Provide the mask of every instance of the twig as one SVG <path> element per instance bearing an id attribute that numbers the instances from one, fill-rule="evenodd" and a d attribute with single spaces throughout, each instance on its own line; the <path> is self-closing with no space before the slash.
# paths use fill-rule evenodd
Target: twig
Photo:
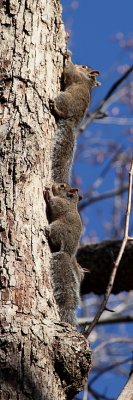
<path id="1" fill-rule="evenodd" d="M 118 117 L 114 117 L 110 116 L 112 117 L 108 117 L 105 119 L 95 119 L 94 121 L 95 123 L 99 123 L 107 125 L 108 124 L 112 124 L 124 126 L 124 125 L 128 126 L 132 126 L 133 124 L 133 118 Z"/>
<path id="2" fill-rule="evenodd" d="M 94 182 L 94 183 L 89 186 L 87 193 L 84 194 L 84 199 L 88 198 L 88 194 L 96 189 L 102 184 L 103 180 L 107 174 L 110 170 L 110 168 L 113 164 L 115 162 L 120 158 L 122 153 L 123 155 L 123 150 L 122 146 L 119 146 L 109 160 L 106 165 L 102 170 L 101 172 Z"/>
<path id="3" fill-rule="evenodd" d="M 96 400 L 116 400 L 114 398 L 110 398 L 106 396 L 105 395 L 98 392 L 92 388 L 90 387 L 92 386 L 88 385 L 88 390 Z"/>
<path id="4" fill-rule="evenodd" d="M 88 398 L 88 378 L 87 381 L 84 387 L 83 400 L 87 400 Z"/>
<path id="5" fill-rule="evenodd" d="M 91 197 L 88 199 L 82 201 L 78 208 L 79 210 L 80 211 L 84 209 L 86 207 L 95 202 L 96 202 L 107 199 L 112 197 L 117 196 L 123 193 L 128 190 L 128 186 L 123 186 L 125 187 L 121 187 L 117 189 L 111 190 L 113 191 L 108 191 L 104 193 L 99 194 Z"/>
<path id="6" fill-rule="evenodd" d="M 111 96 L 106 102 L 106 104 L 104 104 L 104 110 L 108 109 L 106 108 L 108 107 L 113 103 L 114 103 L 121 98 L 127 94 L 132 87 L 132 82 L 130 83 L 125 86 L 124 86 L 118 90 L 118 91 L 111 95 Z"/>
<path id="7" fill-rule="evenodd" d="M 80 132 L 83 132 L 88 125 L 96 118 L 100 110 L 101 111 L 103 107 L 106 103 L 113 93 L 117 88 L 127 77 L 133 70 L 133 64 L 132 66 L 128 68 L 126 72 L 113 84 L 109 90 L 106 95 L 100 103 L 98 107 L 96 109 L 80 128 Z"/>
<path id="8" fill-rule="evenodd" d="M 129 174 L 129 183 L 128 196 L 127 207 L 125 225 L 124 232 L 124 236 L 118 255 L 115 262 L 114 263 L 113 267 L 109 281 L 104 297 L 104 298 L 92 322 L 88 328 L 86 330 L 84 334 L 85 337 L 87 338 L 97 323 L 106 306 L 108 300 L 111 292 L 119 265 L 123 254 L 125 249 L 126 244 L 128 240 L 129 235 L 128 237 L 129 224 L 131 208 L 132 185 L 133 175 L 133 160 L 132 158 Z"/>
<path id="9" fill-rule="evenodd" d="M 101 325 L 112 324 L 129 323 L 133 322 L 133 316 L 127 315 L 129 316 L 123 316 L 119 317 L 114 315 L 114 316 L 104 318 L 100 318 L 97 323 L 99 324 L 97 325 Z M 87 325 L 91 323 L 91 319 L 89 318 L 78 318 L 78 325 L 83 326 L 83 325 Z"/>
<path id="10" fill-rule="evenodd" d="M 102 353 L 101 352 L 101 351 L 104 347 L 108 346 L 108 347 L 112 344 L 118 343 L 129 344 L 131 343 L 132 346 L 132 337 L 128 338 L 125 338 L 117 336 L 117 337 L 110 338 L 106 341 L 103 342 L 96 346 L 94 350 L 94 354 L 96 354 L 98 352 Z"/>
<path id="11" fill-rule="evenodd" d="M 115 368 L 131 361 L 133 359 L 130 357 L 126 358 L 124 360 L 120 361 L 117 362 L 108 366 L 106 366 L 103 368 L 98 372 L 96 374 L 90 381 L 90 384 L 92 384 L 102 375 L 108 372 L 109 371 L 113 370 Z"/>

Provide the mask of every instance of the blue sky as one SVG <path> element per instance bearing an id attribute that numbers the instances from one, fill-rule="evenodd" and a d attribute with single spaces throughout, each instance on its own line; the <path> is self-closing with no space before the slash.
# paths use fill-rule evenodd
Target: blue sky
<path id="1" fill-rule="evenodd" d="M 110 82 L 113 82 L 116 76 L 116 65 L 127 61 L 124 53 L 113 38 L 118 32 L 123 32 L 126 36 L 133 32 L 133 0 L 113 0 L 109 1 L 105 0 L 98 1 L 82 0 L 62 0 L 63 10 L 63 17 L 66 24 L 66 28 L 70 28 L 72 33 L 69 40 L 68 45 L 72 51 L 72 56 L 73 62 L 89 65 L 100 70 L 101 74 L 101 80 L 104 80 L 104 87 L 101 88 L 101 94 L 110 86 Z M 77 3 L 77 8 L 73 9 L 72 5 Z M 131 64 L 133 60 L 130 60 Z"/>
<path id="2" fill-rule="evenodd" d="M 66 29 L 71 31 L 68 47 L 72 52 L 72 60 L 76 63 L 90 65 L 95 69 L 99 69 L 101 74 L 100 78 L 102 86 L 93 90 L 91 109 L 93 110 L 113 83 L 120 75 L 117 69 L 118 65 L 131 65 L 133 61 L 130 57 L 128 51 L 119 47 L 117 41 L 113 39 L 116 34 L 123 32 L 128 39 L 133 30 L 133 0 L 112 0 L 111 2 L 104 0 L 99 1 L 79 0 L 62 0 L 63 10 L 63 18 L 66 25 Z M 88 227 L 86 224 L 86 230 L 90 229 L 93 223 L 93 229 L 100 240 L 105 239 L 105 232 L 102 226 L 102 221 L 110 223 L 112 207 L 112 199 L 107 201 L 105 206 L 103 202 L 98 204 L 96 216 L 96 206 L 91 206 L 85 212 L 85 219 L 88 220 Z M 121 145 L 132 146 L 128 142 L 125 136 L 125 127 L 108 125 L 97 124 L 94 122 L 89 129 L 94 137 L 98 134 L 101 139 L 101 143 L 115 140 Z M 74 170 L 75 174 L 79 174 L 82 180 L 81 189 L 82 193 L 87 190 L 90 185 L 95 181 L 103 167 L 108 163 L 108 158 L 105 157 L 104 164 L 91 166 L 87 163 L 82 161 L 75 163 Z M 112 169 L 104 181 L 103 185 L 99 189 L 99 194 L 106 190 L 112 190 L 114 187 L 114 172 Z M 89 140 L 87 136 L 88 132 L 84 134 L 83 141 L 81 136 L 78 140 L 77 152 L 84 141 L 86 147 L 86 156 Z M 126 116 L 126 107 L 120 109 Z M 95 144 L 94 149 L 95 152 Z"/>
<path id="3" fill-rule="evenodd" d="M 70 23 L 72 29 L 71 46 L 73 54 L 73 61 L 79 63 L 90 64 L 95 67 L 98 67 L 101 71 L 101 73 L 106 73 L 114 63 L 119 56 L 120 52 L 117 45 L 111 39 L 116 33 L 121 32 L 130 34 L 133 30 L 133 0 L 114 0 L 110 1 L 104 0 L 99 1 L 81 0 L 76 2 L 80 5 L 75 9 L 71 8 L 72 0 L 62 0 L 63 8 L 63 13 L 64 19 Z"/>
<path id="4" fill-rule="evenodd" d="M 103 85 L 94 91 L 92 97 L 92 111 L 112 84 L 120 75 L 117 69 L 118 65 L 131 65 L 133 62 L 129 52 L 118 45 L 117 41 L 113 39 L 115 35 L 121 32 L 128 38 L 133 32 L 133 0 L 113 0 L 109 1 L 105 0 L 98 1 L 82 0 L 62 0 L 63 10 L 63 17 L 67 30 L 70 29 L 71 33 L 68 44 L 68 48 L 72 51 L 72 60 L 76 63 L 90 65 L 95 69 L 99 69 L 101 73 L 100 79 Z M 87 209 L 85 213 L 86 229 L 85 236 L 89 230 L 94 230 L 99 240 L 104 240 L 108 238 L 102 225 L 105 220 L 110 223 L 112 216 L 112 199 L 101 203 L 96 206 L 95 204 Z M 116 139 L 117 143 L 124 146 L 131 146 L 130 140 L 128 143 L 125 134 L 126 127 L 122 127 L 109 125 L 105 125 L 93 123 L 89 129 L 85 134 L 83 138 L 79 138 L 77 150 L 80 154 L 80 147 L 84 142 L 87 150 L 89 139 L 90 130 L 95 139 L 96 132 L 101 138 L 101 148 L 105 140 L 112 140 Z M 79 174 L 82 180 L 81 189 L 84 193 L 93 182 L 99 175 L 100 170 L 108 161 L 108 157 L 102 166 L 97 166 L 88 164 L 82 161 L 75 164 L 74 169 L 75 174 Z M 95 389 L 102 391 L 106 384 L 107 391 L 106 395 L 116 398 L 126 378 L 118 378 L 114 382 L 114 375 L 109 374 L 95 384 Z M 108 175 L 99 189 L 99 193 L 105 190 L 110 190 L 114 188 L 114 174 L 113 169 Z M 112 337 L 117 331 L 117 327 L 109 327 L 108 328 Z M 122 115 L 126 115 L 127 110 L 125 105 L 121 110 Z M 130 327 L 127 334 L 131 335 L 132 328 Z"/>

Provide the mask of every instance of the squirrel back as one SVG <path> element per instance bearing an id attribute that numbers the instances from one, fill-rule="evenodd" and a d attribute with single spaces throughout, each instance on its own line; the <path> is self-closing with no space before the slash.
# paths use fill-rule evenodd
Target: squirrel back
<path id="1" fill-rule="evenodd" d="M 77 250 L 82 229 L 82 225 L 80 217 L 77 209 L 77 205 L 79 200 L 78 188 L 72 188 L 67 184 L 60 184 L 54 183 L 51 192 L 48 188 L 44 194 L 48 210 L 49 218 L 51 222 L 47 231 L 50 246 L 52 251 L 55 252 L 59 251 L 64 251 L 70 255 L 70 256 L 74 256 Z"/>

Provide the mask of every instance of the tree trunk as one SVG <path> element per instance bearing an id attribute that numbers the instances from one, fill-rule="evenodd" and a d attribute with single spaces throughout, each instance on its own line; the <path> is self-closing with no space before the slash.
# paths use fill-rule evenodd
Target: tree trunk
<path id="1" fill-rule="evenodd" d="M 90 351 L 84 338 L 71 326 L 60 322 L 57 307 L 53 295 L 50 273 L 50 251 L 44 233 L 44 228 L 47 224 L 43 194 L 43 187 L 50 184 L 51 174 L 51 164 L 50 160 L 51 140 L 54 134 L 55 126 L 54 119 L 49 110 L 49 99 L 53 99 L 60 89 L 60 79 L 63 68 L 63 54 L 65 50 L 65 33 L 61 18 L 60 2 L 56 0 L 30 1 L 4 0 L 1 10 L 2 31 L 1 58 L 2 62 L 1 71 L 1 113 L 2 117 L 1 134 L 1 191 L 2 195 L 1 206 L 1 216 L 2 222 L 0 230 L 1 236 L 1 332 L 0 359 L 2 400 L 11 399 L 32 399 L 45 400 L 70 398 L 77 392 L 82 389 L 83 382 L 90 367 Z"/>

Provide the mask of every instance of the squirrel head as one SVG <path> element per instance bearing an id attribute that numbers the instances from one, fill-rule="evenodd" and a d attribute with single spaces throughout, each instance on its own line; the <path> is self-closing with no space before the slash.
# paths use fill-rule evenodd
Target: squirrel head
<path id="1" fill-rule="evenodd" d="M 66 198 L 66 192 L 70 190 L 70 188 L 71 188 L 69 184 L 65 183 L 54 183 L 52 186 L 52 191 L 54 196 L 57 196 Z"/>
<path id="2" fill-rule="evenodd" d="M 64 70 L 64 82 L 65 88 L 73 84 L 74 83 L 80 83 L 78 84 L 88 83 L 88 88 L 90 89 L 96 86 L 100 86 L 102 84 L 98 81 L 97 81 L 96 77 L 100 74 L 98 70 L 94 70 L 90 67 L 88 66 L 75 64 L 69 63 L 68 64 Z"/>
<path id="3" fill-rule="evenodd" d="M 101 86 L 101 83 L 95 78 L 101 73 L 97 70 L 93 70 L 91 67 L 82 65 L 83 66 L 79 66 L 79 72 L 80 70 L 82 77 L 83 75 L 87 78 L 90 89 L 91 88 L 98 86 Z"/>
<path id="4" fill-rule="evenodd" d="M 54 196 L 58 196 L 62 198 L 68 198 L 74 202 L 77 202 L 81 200 L 82 198 L 82 197 L 78 192 L 78 188 L 72 188 L 69 184 L 65 183 L 54 183 L 52 186 L 52 191 Z"/>

